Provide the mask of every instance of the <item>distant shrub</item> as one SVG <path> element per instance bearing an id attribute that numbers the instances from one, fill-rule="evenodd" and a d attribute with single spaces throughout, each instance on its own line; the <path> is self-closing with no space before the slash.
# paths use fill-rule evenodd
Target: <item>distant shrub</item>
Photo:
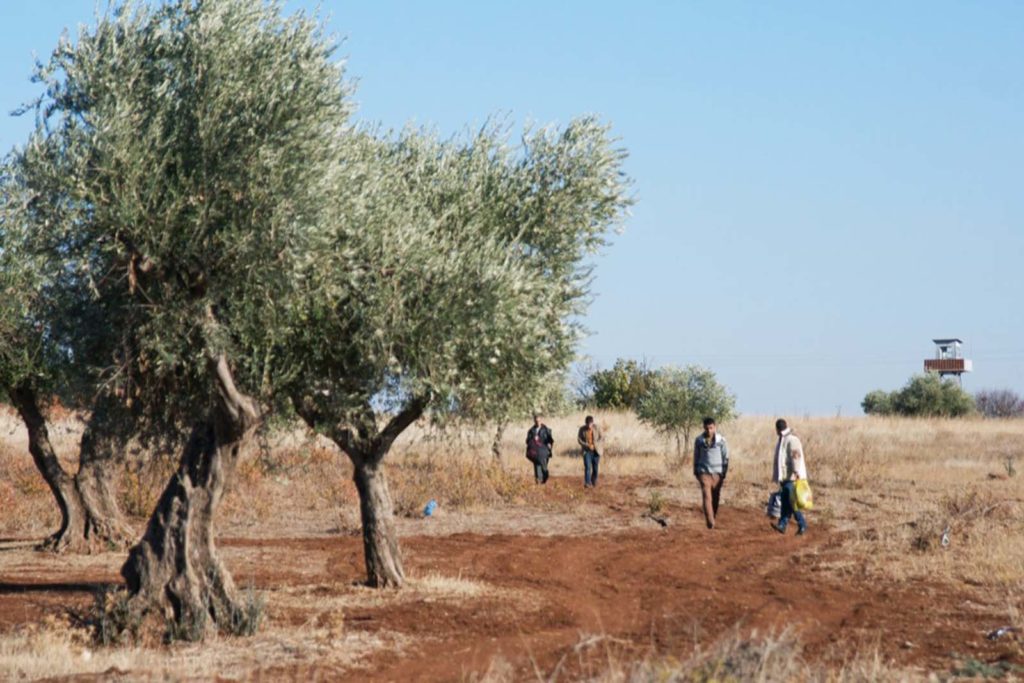
<path id="1" fill-rule="evenodd" d="M 871 415 L 896 415 L 914 417 L 959 417 L 971 414 L 975 411 L 975 399 L 954 382 L 944 380 L 935 374 L 914 375 L 902 389 L 889 393 L 877 390 L 868 393 L 862 403 L 865 413 Z"/>
<path id="2" fill-rule="evenodd" d="M 1024 398 L 1015 392 L 1007 389 L 999 390 L 981 390 L 975 394 L 975 404 L 978 412 L 987 418 L 1003 418 L 1024 417 Z"/>
<path id="3" fill-rule="evenodd" d="M 611 369 L 593 371 L 585 380 L 581 400 L 584 406 L 605 409 L 626 409 L 637 410 L 641 399 L 650 391 L 656 372 L 648 368 L 645 362 L 619 358 Z"/>
<path id="4" fill-rule="evenodd" d="M 892 404 L 892 393 L 881 390 L 874 390 L 867 394 L 861 404 L 865 414 L 870 415 L 891 415 L 893 411 Z"/>

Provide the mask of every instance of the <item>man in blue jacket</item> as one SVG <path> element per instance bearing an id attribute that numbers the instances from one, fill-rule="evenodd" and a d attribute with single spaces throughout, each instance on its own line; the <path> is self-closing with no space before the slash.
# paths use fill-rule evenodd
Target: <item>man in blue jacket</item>
<path id="1" fill-rule="evenodd" d="M 702 490 L 703 511 L 708 529 L 714 529 L 721 491 L 728 471 L 728 449 L 724 437 L 718 433 L 714 417 L 706 417 L 703 421 L 704 431 L 695 439 L 694 450 L 693 472 Z"/>

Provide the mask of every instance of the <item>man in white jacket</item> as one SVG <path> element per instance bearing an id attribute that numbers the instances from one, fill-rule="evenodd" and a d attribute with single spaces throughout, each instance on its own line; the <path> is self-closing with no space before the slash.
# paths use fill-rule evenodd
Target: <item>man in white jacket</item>
<path id="1" fill-rule="evenodd" d="M 790 517 L 795 517 L 798 527 L 797 536 L 806 534 L 807 523 L 803 513 L 794 507 L 795 493 L 795 482 L 799 479 L 807 479 L 806 463 L 802 445 L 799 439 L 788 427 L 786 420 L 778 419 L 775 424 L 778 437 L 774 457 L 773 481 L 781 485 L 781 516 L 778 522 L 771 525 L 774 530 L 785 534 Z"/>

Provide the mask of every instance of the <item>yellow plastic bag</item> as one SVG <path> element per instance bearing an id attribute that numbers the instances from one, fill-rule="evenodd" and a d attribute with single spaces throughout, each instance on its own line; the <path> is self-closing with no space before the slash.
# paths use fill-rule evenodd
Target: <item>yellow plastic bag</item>
<path id="1" fill-rule="evenodd" d="M 795 506 L 797 510 L 807 510 L 813 508 L 813 496 L 811 488 L 808 481 L 804 479 L 798 479 L 795 483 Z"/>

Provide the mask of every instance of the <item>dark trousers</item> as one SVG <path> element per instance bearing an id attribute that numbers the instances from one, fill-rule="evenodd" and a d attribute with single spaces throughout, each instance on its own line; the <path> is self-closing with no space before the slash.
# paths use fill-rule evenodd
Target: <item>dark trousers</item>
<path id="1" fill-rule="evenodd" d="M 795 482 L 787 481 L 782 484 L 781 499 L 781 515 L 778 524 L 778 528 L 785 529 L 791 516 L 795 518 L 799 529 L 805 529 L 807 525 L 806 520 L 802 512 L 795 508 L 793 502 L 795 499 Z"/>
<path id="2" fill-rule="evenodd" d="M 540 461 L 535 461 L 534 466 L 535 478 L 538 483 L 546 483 L 549 477 L 549 474 L 547 464 L 547 459 Z"/>
<path id="3" fill-rule="evenodd" d="M 719 505 L 720 495 L 724 480 L 721 474 L 704 473 L 700 473 L 697 478 L 702 490 L 702 504 L 707 526 L 709 529 L 714 527 L 716 517 Z"/>
<path id="4" fill-rule="evenodd" d="M 597 482 L 600 457 L 598 451 L 584 450 L 583 455 L 585 470 L 585 486 L 595 486 Z"/>

